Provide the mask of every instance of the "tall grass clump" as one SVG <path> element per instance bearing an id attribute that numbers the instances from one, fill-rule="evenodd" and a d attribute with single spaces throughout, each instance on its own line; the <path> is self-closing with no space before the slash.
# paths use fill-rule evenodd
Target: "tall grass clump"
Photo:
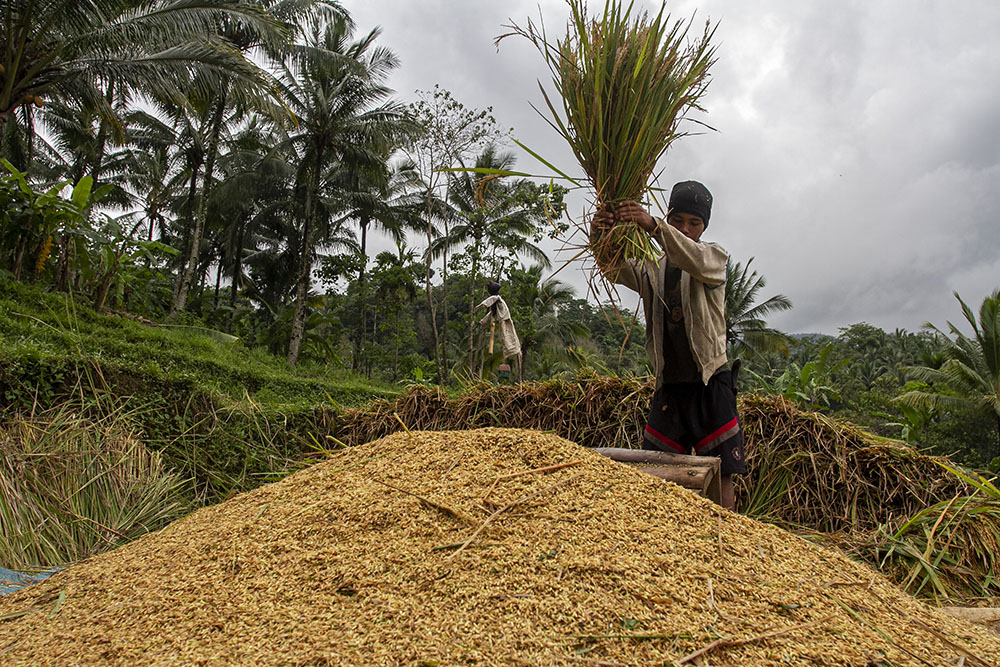
<path id="1" fill-rule="evenodd" d="M 135 427 L 120 412 L 100 418 L 84 415 L 66 406 L 40 414 L 10 417 L 0 427 L 0 567 L 25 570 L 68 564 L 110 549 L 163 526 L 182 515 L 188 509 L 183 497 L 184 479 L 166 468 L 157 452 L 150 451 L 137 439 Z"/>
<path id="2" fill-rule="evenodd" d="M 524 28 L 512 24 L 512 31 L 497 40 L 513 35 L 525 37 L 540 51 L 551 73 L 556 98 L 540 85 L 552 126 L 566 140 L 595 191 L 597 207 L 612 211 L 616 203 L 626 200 L 641 200 L 650 190 L 650 181 L 657 163 L 673 141 L 684 135 L 677 127 L 688 111 L 697 108 L 709 82 L 708 72 L 715 59 L 715 49 L 709 45 L 715 29 L 707 23 L 700 37 L 689 39 L 691 21 L 672 21 L 663 4 L 654 18 L 647 12 L 633 13 L 633 1 L 623 8 L 621 0 L 605 0 L 603 13 L 598 18 L 589 18 L 585 0 L 567 0 L 571 13 L 564 38 L 551 42 L 543 26 L 529 21 Z M 648 236 L 630 222 L 617 224 L 591 244 L 591 250 L 598 256 L 615 261 L 654 258 L 659 254 Z"/>
<path id="3" fill-rule="evenodd" d="M 973 494 L 958 495 L 925 508 L 903 521 L 883 526 L 869 539 L 867 546 L 879 561 L 880 568 L 898 581 L 906 591 L 942 602 L 975 598 L 1000 598 L 1000 489 L 989 479 L 945 464 L 939 464 L 971 486 Z"/>

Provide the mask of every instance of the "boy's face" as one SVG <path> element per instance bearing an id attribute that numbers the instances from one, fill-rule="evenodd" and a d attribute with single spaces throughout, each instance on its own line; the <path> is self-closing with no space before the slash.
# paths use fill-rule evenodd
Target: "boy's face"
<path id="1" fill-rule="evenodd" d="M 673 227 L 692 240 L 698 242 L 705 228 L 703 219 L 699 216 L 687 213 L 679 212 L 671 212 L 667 218 L 667 222 Z"/>

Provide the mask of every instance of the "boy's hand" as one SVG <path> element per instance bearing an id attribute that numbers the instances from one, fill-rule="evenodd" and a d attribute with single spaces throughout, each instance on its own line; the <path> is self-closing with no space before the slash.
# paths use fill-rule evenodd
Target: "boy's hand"
<path id="1" fill-rule="evenodd" d="M 630 200 L 619 202 L 615 209 L 615 218 L 620 221 L 634 221 L 637 225 L 648 233 L 653 233 L 656 229 L 657 225 L 655 219 L 637 202 Z"/>
<path id="2" fill-rule="evenodd" d="M 591 236 L 594 237 L 598 236 L 609 229 L 614 226 L 615 222 L 614 216 L 609 212 L 602 210 L 598 210 L 594 215 L 591 222 Z"/>

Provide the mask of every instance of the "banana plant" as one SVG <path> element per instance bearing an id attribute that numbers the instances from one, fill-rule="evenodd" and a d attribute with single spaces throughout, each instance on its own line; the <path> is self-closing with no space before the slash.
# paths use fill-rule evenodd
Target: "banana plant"
<path id="1" fill-rule="evenodd" d="M 21 279 L 31 270 L 36 277 L 46 269 L 57 240 L 64 239 L 68 241 L 63 254 L 58 260 L 67 264 L 86 263 L 88 256 L 88 242 L 100 242 L 103 238 L 91 225 L 87 216 L 88 210 L 110 192 L 113 186 L 105 185 L 93 190 L 93 179 L 86 175 L 74 185 L 69 181 L 60 181 L 40 193 L 28 182 L 27 173 L 19 170 L 6 160 L 0 160 L 5 172 L 0 179 L 0 193 L 6 204 L 0 215 L 0 255 L 3 259 L 2 267 L 16 279 Z M 68 198 L 63 195 L 67 188 L 71 188 Z"/>

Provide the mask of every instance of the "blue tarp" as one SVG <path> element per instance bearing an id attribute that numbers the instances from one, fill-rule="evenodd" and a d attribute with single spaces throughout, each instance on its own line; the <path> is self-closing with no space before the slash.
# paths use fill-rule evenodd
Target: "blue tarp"
<path id="1" fill-rule="evenodd" d="M 57 570 L 43 572 L 32 574 L 1 568 L 0 569 L 0 595 L 15 591 L 50 577 Z"/>

